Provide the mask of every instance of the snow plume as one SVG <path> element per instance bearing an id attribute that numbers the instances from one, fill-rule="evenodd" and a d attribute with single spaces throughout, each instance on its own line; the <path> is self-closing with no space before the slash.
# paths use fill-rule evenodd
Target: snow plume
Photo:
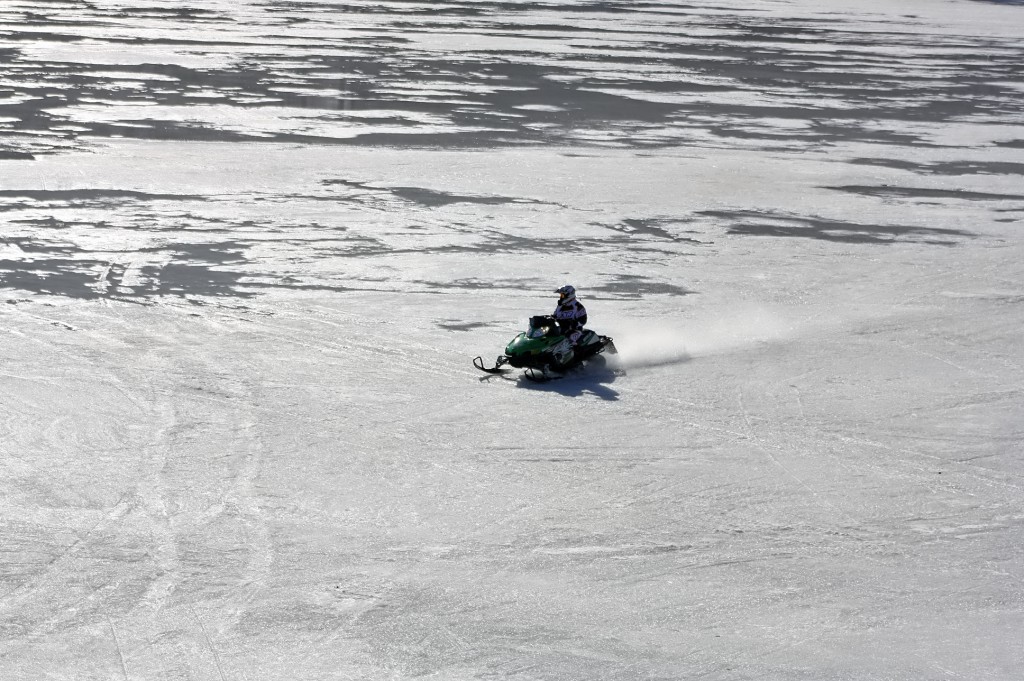
<path id="1" fill-rule="evenodd" d="M 791 335 L 794 330 L 794 325 L 761 308 L 733 310 L 687 321 L 668 324 L 637 320 L 624 327 L 621 323 L 612 335 L 618 352 L 617 361 L 623 368 L 656 367 L 686 362 L 696 357 L 734 351 L 780 340 Z"/>

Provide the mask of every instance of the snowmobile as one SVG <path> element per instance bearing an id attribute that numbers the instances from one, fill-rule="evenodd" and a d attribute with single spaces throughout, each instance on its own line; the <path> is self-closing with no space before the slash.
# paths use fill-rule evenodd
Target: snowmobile
<path id="1" fill-rule="evenodd" d="M 493 374 L 505 373 L 504 365 L 526 369 L 524 374 L 529 380 L 544 381 L 562 377 L 564 373 L 583 364 L 587 360 L 607 350 L 613 355 L 616 351 L 612 338 L 598 334 L 585 328 L 575 348 L 561 331 L 554 317 L 548 314 L 530 317 L 528 330 L 519 334 L 508 343 L 504 354 L 498 357 L 494 367 L 485 366 L 481 356 L 474 358 L 473 363 L 478 370 Z"/>

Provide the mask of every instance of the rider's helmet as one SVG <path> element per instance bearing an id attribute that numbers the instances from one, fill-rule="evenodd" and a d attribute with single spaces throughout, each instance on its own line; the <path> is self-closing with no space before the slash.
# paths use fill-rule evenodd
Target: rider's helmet
<path id="1" fill-rule="evenodd" d="M 554 291 L 559 294 L 559 305 L 565 305 L 573 302 L 576 298 L 575 294 L 576 292 L 574 287 L 570 285 L 566 285 Z"/>

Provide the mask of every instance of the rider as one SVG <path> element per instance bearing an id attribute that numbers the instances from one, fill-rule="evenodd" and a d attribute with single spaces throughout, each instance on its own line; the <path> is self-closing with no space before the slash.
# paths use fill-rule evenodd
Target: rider
<path id="1" fill-rule="evenodd" d="M 559 325 L 562 334 L 567 336 L 574 348 L 582 336 L 582 332 L 587 320 L 587 313 L 585 308 L 576 298 L 576 292 L 574 286 L 566 285 L 555 291 L 559 296 L 559 302 L 553 314 Z"/>

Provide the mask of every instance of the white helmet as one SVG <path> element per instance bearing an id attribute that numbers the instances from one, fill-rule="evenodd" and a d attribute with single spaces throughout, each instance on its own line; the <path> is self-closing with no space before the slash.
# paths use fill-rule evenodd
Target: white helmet
<path id="1" fill-rule="evenodd" d="M 576 292 L 574 287 L 570 285 L 566 285 L 554 291 L 559 294 L 559 304 L 562 305 L 568 304 L 576 300 Z"/>

